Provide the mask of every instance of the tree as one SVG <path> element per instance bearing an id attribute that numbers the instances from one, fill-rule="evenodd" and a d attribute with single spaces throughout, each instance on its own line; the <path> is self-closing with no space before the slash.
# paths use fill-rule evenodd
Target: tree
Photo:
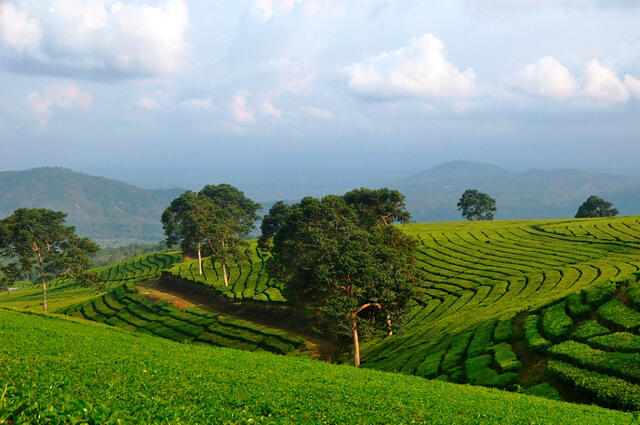
<path id="1" fill-rule="evenodd" d="M 242 238 L 248 235 L 255 227 L 255 221 L 259 218 L 257 212 L 262 206 L 246 197 L 243 192 L 228 184 L 207 185 L 198 193 L 198 197 L 205 197 L 209 199 L 214 207 L 216 212 L 206 234 L 206 238 L 213 258 L 221 263 L 224 285 L 228 286 L 227 262 L 233 257 L 238 256 L 242 242 Z"/>
<path id="2" fill-rule="evenodd" d="M 360 188 L 347 192 L 344 196 L 345 201 L 350 205 L 354 206 L 360 215 L 370 227 L 377 224 L 388 225 L 397 222 L 406 222 L 410 220 L 410 215 L 406 208 L 404 196 L 399 191 L 386 188 L 372 190 L 364 188 Z"/>
<path id="3" fill-rule="evenodd" d="M 47 279 L 69 276 L 81 282 L 91 281 L 95 276 L 87 272 L 90 262 L 89 256 L 98 251 L 98 246 L 87 238 L 81 238 L 76 235 L 74 226 L 64 226 L 66 217 L 65 213 L 44 209 L 32 209 L 22 208 L 14 211 L 12 215 L 0 221 L 0 256 L 9 257 L 13 261 L 2 268 L 5 276 L 15 279 L 37 268 L 43 290 L 43 311 L 47 313 Z"/>
<path id="4" fill-rule="evenodd" d="M 416 242 L 392 226 L 375 226 L 371 228 L 362 225 L 363 217 L 355 207 L 346 202 L 343 197 L 328 196 L 321 199 L 306 197 L 298 204 L 291 206 L 282 225 L 274 235 L 268 267 L 269 274 L 284 283 L 283 294 L 295 309 L 307 317 L 316 328 L 329 334 L 338 344 L 345 344 L 348 339 L 352 340 L 354 351 L 354 365 L 360 366 L 359 329 L 386 327 L 385 316 L 401 317 L 413 292 L 412 280 L 414 275 L 413 256 Z"/>
<path id="5" fill-rule="evenodd" d="M 202 275 L 202 244 L 205 240 L 211 226 L 211 222 L 214 216 L 216 207 L 209 198 L 204 197 L 191 191 L 187 191 L 172 201 L 170 205 L 163 213 L 161 219 L 166 237 L 166 241 L 168 246 L 176 245 L 179 241 L 184 252 L 196 250 L 198 259 L 199 274 Z"/>
<path id="6" fill-rule="evenodd" d="M 496 210 L 496 201 L 488 195 L 477 190 L 467 189 L 462 195 L 457 205 L 459 211 L 461 211 L 463 217 L 471 221 L 486 220 L 493 220 Z"/>
<path id="7" fill-rule="evenodd" d="M 267 215 L 263 219 L 261 225 L 261 236 L 258 241 L 258 246 L 262 249 L 269 249 L 272 242 L 272 239 L 275 234 L 284 224 L 286 216 L 290 209 L 290 207 L 283 201 L 277 201 L 270 209 Z"/>
<path id="8" fill-rule="evenodd" d="M 602 199 L 596 196 L 592 195 L 580 206 L 574 218 L 612 217 L 615 216 L 620 212 L 616 209 L 612 208 L 613 204 Z"/>

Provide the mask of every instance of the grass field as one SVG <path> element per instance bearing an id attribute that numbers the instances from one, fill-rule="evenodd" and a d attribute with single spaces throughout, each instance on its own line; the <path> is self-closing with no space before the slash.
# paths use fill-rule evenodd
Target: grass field
<path id="1" fill-rule="evenodd" d="M 7 311 L 0 308 L 0 363 L 0 423 L 21 424 L 31 423 L 48 424 L 78 423 L 99 424 L 137 423 L 154 424 L 177 424 L 217 423 L 236 424 L 264 423 L 357 424 L 378 423 L 483 424 L 633 424 L 637 419 L 632 414 L 589 406 L 581 406 L 478 387 L 463 386 L 406 376 L 288 357 L 179 343 L 95 324 L 74 322 L 53 317 Z"/>

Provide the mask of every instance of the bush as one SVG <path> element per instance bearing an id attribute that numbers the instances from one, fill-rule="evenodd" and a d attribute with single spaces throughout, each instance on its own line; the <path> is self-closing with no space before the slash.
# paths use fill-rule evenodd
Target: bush
<path id="1" fill-rule="evenodd" d="M 501 373 L 508 372 L 517 371 L 521 368 L 522 364 L 517 358 L 510 344 L 506 343 L 501 343 L 490 348 L 494 353 L 494 359 Z"/>
<path id="2" fill-rule="evenodd" d="M 537 315 L 531 315 L 526 318 L 524 323 L 525 339 L 528 347 L 534 350 L 545 350 L 552 345 L 551 342 L 544 338 L 539 332 L 537 327 L 539 319 Z"/>
<path id="3" fill-rule="evenodd" d="M 567 307 L 568 312 L 572 317 L 577 318 L 583 317 L 591 312 L 591 307 L 582 303 L 580 293 L 575 293 L 566 297 Z"/>
<path id="4" fill-rule="evenodd" d="M 493 340 L 497 343 L 510 341 L 513 335 L 512 324 L 513 318 L 503 321 L 498 321 L 495 327 L 494 332 L 494 336 Z"/>
<path id="5" fill-rule="evenodd" d="M 426 378 L 433 378 L 437 376 L 440 364 L 445 354 L 445 351 L 440 351 L 430 355 L 426 357 L 418 367 L 415 373 L 419 376 Z"/>
<path id="6" fill-rule="evenodd" d="M 542 328 L 544 335 L 554 340 L 559 340 L 569 335 L 573 327 L 573 321 L 566 313 L 564 302 L 545 309 L 542 313 Z"/>
<path id="7" fill-rule="evenodd" d="M 621 303 L 617 299 L 613 299 L 602 306 L 598 310 L 598 315 L 605 321 L 626 330 L 634 330 L 640 327 L 640 313 L 632 309 Z"/>
<path id="8" fill-rule="evenodd" d="M 545 382 L 529 388 L 528 388 L 522 392 L 526 394 L 535 396 L 542 397 L 553 400 L 563 401 L 565 400 L 561 397 L 556 389 L 547 383 Z"/>
<path id="9" fill-rule="evenodd" d="M 611 333 L 609 329 L 601 325 L 595 320 L 589 320 L 580 326 L 572 335 L 573 339 L 584 340 L 595 336 L 604 335 Z"/>
<path id="10" fill-rule="evenodd" d="M 548 362 L 548 368 L 550 372 L 556 375 L 563 380 L 572 384 L 577 388 L 590 394 L 596 398 L 599 402 L 607 406 L 633 410 L 640 410 L 640 386 L 629 383 L 621 379 L 604 375 L 594 372 L 584 370 L 556 360 Z"/>
<path id="11" fill-rule="evenodd" d="M 636 283 L 632 285 L 627 289 L 627 294 L 634 307 L 637 309 L 640 309 L 640 283 Z"/>
<path id="12" fill-rule="evenodd" d="M 587 345 L 573 341 L 566 341 L 550 348 L 549 352 L 554 356 L 558 356 L 587 368 L 592 369 L 606 373 L 611 373 L 623 378 L 640 379 L 640 353 L 625 353 L 607 352 L 592 348 Z"/>
<path id="13" fill-rule="evenodd" d="M 492 344 L 491 338 L 493 333 L 493 330 L 495 326 L 495 322 L 491 321 L 483 324 L 477 327 L 467 351 L 467 357 L 475 357 L 480 355 L 486 353 L 488 349 Z"/>
<path id="14" fill-rule="evenodd" d="M 640 336 L 625 332 L 619 332 L 601 336 L 594 336 L 588 340 L 589 344 L 603 349 L 627 352 L 640 352 Z"/>
<path id="15" fill-rule="evenodd" d="M 466 349 L 469 343 L 472 333 L 470 332 L 466 332 L 455 337 L 452 342 L 443 360 L 442 365 L 442 370 L 446 372 L 457 367 L 463 358 Z"/>
<path id="16" fill-rule="evenodd" d="M 587 304 L 594 308 L 602 304 L 608 300 L 614 295 L 617 290 L 617 286 L 615 282 L 611 281 L 607 281 L 594 287 L 584 290 L 586 300 Z"/>
<path id="17" fill-rule="evenodd" d="M 513 387 L 517 382 L 517 374 L 513 373 L 505 373 L 499 376 L 495 369 L 491 369 L 492 359 L 490 355 L 483 355 L 465 360 L 465 370 L 468 380 L 471 384 L 485 386 L 507 389 Z"/>

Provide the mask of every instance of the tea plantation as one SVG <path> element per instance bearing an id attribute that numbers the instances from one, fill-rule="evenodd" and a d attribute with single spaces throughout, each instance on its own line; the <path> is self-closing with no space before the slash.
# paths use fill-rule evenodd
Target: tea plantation
<path id="1" fill-rule="evenodd" d="M 0 308 L 0 403 L 0 424 L 62 424 L 77 423 L 100 424 L 142 423 L 147 424 L 256 423 L 365 424 L 369 423 L 492 424 L 633 424 L 636 419 L 633 414 L 590 406 L 581 406 L 478 387 L 462 386 L 412 377 L 344 366 L 337 366 L 317 361 L 189 344 L 185 345 L 163 339 L 72 319 L 14 312 Z"/>

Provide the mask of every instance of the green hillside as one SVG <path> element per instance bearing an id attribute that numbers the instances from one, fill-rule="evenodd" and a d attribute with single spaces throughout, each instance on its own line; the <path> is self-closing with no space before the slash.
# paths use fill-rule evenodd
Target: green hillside
<path id="1" fill-rule="evenodd" d="M 136 187 L 126 183 L 76 172 L 61 168 L 37 168 L 29 170 L 0 172 L 0 217 L 8 216 L 17 208 L 46 208 L 68 213 L 67 223 L 76 227 L 79 235 L 89 237 L 103 246 L 118 245 L 134 242 L 156 242 L 164 238 L 159 217 L 172 199 L 180 194 L 183 190 L 149 190 Z"/>
<path id="2" fill-rule="evenodd" d="M 0 423 L 21 424 L 37 422 L 43 424 L 81 423 L 100 424 L 135 423 L 155 424 L 238 423 L 330 423 L 353 424 L 380 423 L 481 424 L 631 424 L 635 420 L 632 414 L 595 407 L 575 405 L 489 389 L 464 386 L 344 366 L 336 366 L 316 361 L 202 346 L 178 344 L 167 340 L 96 325 L 71 322 L 52 317 L 20 313 L 0 309 L 0 339 L 4 342 L 0 348 Z"/>

